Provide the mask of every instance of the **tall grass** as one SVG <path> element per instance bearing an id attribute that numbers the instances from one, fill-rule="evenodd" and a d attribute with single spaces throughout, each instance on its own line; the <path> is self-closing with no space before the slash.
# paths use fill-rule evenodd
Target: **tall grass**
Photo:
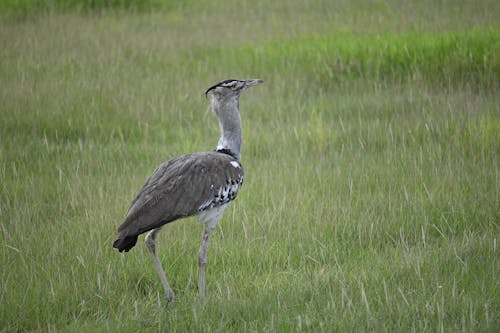
<path id="1" fill-rule="evenodd" d="M 499 28 L 492 18 L 498 10 L 497 2 L 405 3 L 320 2 L 306 6 L 301 2 L 241 3 L 245 11 L 215 0 L 200 7 L 159 7 L 158 12 L 105 9 L 97 15 L 71 8 L 31 14 L 33 19 L 6 18 L 0 22 L 0 102 L 0 331 L 374 331 L 497 331 L 500 307 L 498 246 L 499 226 Z M 218 135 L 217 124 L 202 93 L 207 86 L 227 77 L 261 77 L 266 83 L 246 92 L 240 101 L 244 125 L 243 163 L 246 173 L 245 185 L 237 201 L 227 211 L 211 240 L 207 275 L 208 299 L 204 305 L 198 300 L 196 256 L 202 229 L 192 218 L 164 227 L 157 246 L 169 279 L 178 296 L 174 304 L 165 308 L 161 287 L 147 250 L 140 242 L 132 252 L 121 256 L 110 247 L 131 199 L 157 164 L 182 153 L 214 149 Z"/>
<path id="2" fill-rule="evenodd" d="M 107 10 L 111 9 L 118 10 L 134 10 L 139 12 L 153 10 L 160 8 L 166 9 L 176 4 L 176 1 L 152 0 L 107 0 L 103 1 L 95 0 L 46 0 L 42 1 L 20 0 L 4 0 L 0 5 L 0 9 L 4 17 L 19 19 L 25 19 L 31 17 L 35 17 L 41 13 L 45 13 L 67 11 L 74 11 L 82 13 L 94 13 L 100 10 Z"/>

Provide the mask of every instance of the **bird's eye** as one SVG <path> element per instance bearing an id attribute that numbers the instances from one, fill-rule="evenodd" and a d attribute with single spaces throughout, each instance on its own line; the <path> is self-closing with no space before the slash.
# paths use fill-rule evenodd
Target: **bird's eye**
<path id="1" fill-rule="evenodd" d="M 225 83 L 224 86 L 233 90 L 235 90 L 238 86 L 238 82 L 236 81 L 230 81 L 232 82 Z"/>

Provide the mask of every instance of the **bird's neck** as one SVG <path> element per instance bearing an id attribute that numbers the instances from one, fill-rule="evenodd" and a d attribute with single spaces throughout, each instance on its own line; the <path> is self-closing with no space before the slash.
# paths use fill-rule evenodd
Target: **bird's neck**
<path id="1" fill-rule="evenodd" d="M 216 150 L 228 152 L 239 160 L 241 155 L 242 132 L 241 119 L 239 112 L 239 98 L 236 96 L 221 101 L 214 98 L 212 101 L 212 107 L 218 118 L 221 135 Z"/>

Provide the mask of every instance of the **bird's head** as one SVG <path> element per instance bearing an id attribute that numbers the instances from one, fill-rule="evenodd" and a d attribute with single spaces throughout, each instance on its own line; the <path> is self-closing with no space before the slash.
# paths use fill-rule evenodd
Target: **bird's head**
<path id="1" fill-rule="evenodd" d="M 208 93 L 212 91 L 213 96 L 217 98 L 238 97 L 242 91 L 249 87 L 259 84 L 263 82 L 263 80 L 259 79 L 242 80 L 230 79 L 226 79 L 212 86 L 206 90 L 205 95 L 207 98 Z"/>

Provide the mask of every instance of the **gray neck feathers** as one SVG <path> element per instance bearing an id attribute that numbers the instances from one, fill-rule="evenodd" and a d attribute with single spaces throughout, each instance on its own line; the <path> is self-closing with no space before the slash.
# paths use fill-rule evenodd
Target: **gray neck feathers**
<path id="1" fill-rule="evenodd" d="M 212 107 L 218 118 L 221 135 L 217 146 L 217 150 L 228 150 L 239 160 L 241 155 L 242 131 L 241 120 L 239 112 L 239 96 L 212 96 Z"/>

